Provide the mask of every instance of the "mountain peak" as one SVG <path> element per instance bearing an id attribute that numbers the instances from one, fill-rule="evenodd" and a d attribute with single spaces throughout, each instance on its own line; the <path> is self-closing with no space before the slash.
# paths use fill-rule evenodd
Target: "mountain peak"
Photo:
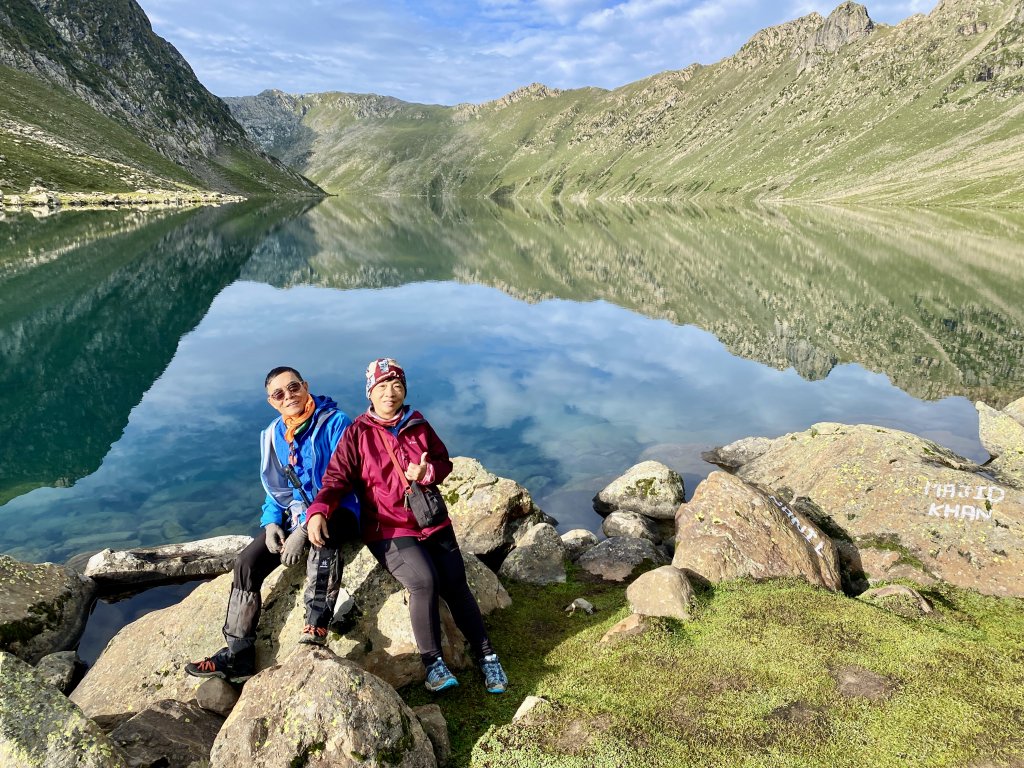
<path id="1" fill-rule="evenodd" d="M 789 57 L 797 46 L 803 42 L 811 34 L 825 23 L 825 18 L 815 12 L 794 20 L 760 30 L 733 56 L 727 59 L 728 62 L 743 69 L 750 70 L 767 63 Z"/>
<path id="2" fill-rule="evenodd" d="M 832 54 L 849 44 L 868 36 L 875 28 L 875 24 L 869 16 L 866 7 L 858 3 L 848 1 L 841 4 L 835 8 L 825 21 L 823 25 L 809 36 L 802 47 L 799 68 L 800 72 L 812 67 L 826 54 Z"/>
<path id="3" fill-rule="evenodd" d="M 489 103 L 497 108 L 503 108 L 521 101 L 536 100 L 557 96 L 563 92 L 558 89 L 553 89 L 541 83 L 535 82 L 517 89 Z"/>

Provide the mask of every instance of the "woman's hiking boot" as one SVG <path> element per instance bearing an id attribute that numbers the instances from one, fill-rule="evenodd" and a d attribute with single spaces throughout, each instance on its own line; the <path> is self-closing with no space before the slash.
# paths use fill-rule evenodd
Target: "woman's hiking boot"
<path id="1" fill-rule="evenodd" d="M 499 660 L 497 655 L 492 653 L 484 656 L 481 662 L 481 669 L 484 675 L 485 685 L 488 692 L 496 694 L 504 693 L 509 685 L 507 676 Z"/>
<path id="2" fill-rule="evenodd" d="M 430 692 L 439 692 L 458 685 L 458 681 L 446 665 L 443 659 L 438 658 L 431 666 L 427 668 L 425 686 Z"/>
<path id="3" fill-rule="evenodd" d="M 242 682 L 253 676 L 255 672 L 255 666 L 253 660 L 232 655 L 226 647 L 221 649 L 213 655 L 200 661 L 187 663 L 184 668 L 187 674 L 197 677 L 218 677 L 233 682 Z"/>

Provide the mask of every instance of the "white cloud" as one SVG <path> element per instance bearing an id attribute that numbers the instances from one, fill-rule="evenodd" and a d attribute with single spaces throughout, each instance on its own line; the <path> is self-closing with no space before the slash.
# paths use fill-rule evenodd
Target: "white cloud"
<path id="1" fill-rule="evenodd" d="M 815 11 L 828 14 L 836 3 L 800 1 L 780 4 L 759 0 L 484 0 L 457 3 L 447 0 L 397 4 L 353 0 L 342 4 L 317 0 L 296 0 L 285 14 L 279 6 L 227 0 L 212 4 L 203 0 L 141 0 L 157 32 L 179 48 L 206 86 L 219 96 L 248 95 L 271 87 L 300 93 L 331 90 L 381 93 L 412 101 L 449 104 L 490 100 L 536 80 L 560 89 L 594 85 L 611 89 L 664 70 L 681 68 L 696 61 L 708 64 L 731 54 L 757 30 Z M 928 8 L 919 0 L 903 0 L 869 8 L 874 19 L 891 23 Z"/>

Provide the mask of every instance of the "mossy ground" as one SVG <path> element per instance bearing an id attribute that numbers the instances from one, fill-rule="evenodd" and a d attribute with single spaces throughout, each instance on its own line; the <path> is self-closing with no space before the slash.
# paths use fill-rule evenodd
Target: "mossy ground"
<path id="1" fill-rule="evenodd" d="M 864 602 L 812 588 L 800 582 L 729 583 L 701 593 L 693 622 L 654 619 L 648 634 L 607 647 L 597 645 L 603 633 L 627 614 L 623 586 L 588 583 L 571 578 L 568 584 L 542 589 L 512 587 L 513 607 L 491 616 L 488 622 L 513 684 L 506 696 L 486 695 L 475 670 L 461 673 L 462 686 L 436 698 L 448 721 L 456 765 L 491 766 L 925 766 L 1018 765 L 1024 755 L 1024 601 L 985 597 L 948 587 L 923 590 L 937 609 L 930 617 L 906 618 Z M 886 677 L 893 691 L 881 699 L 842 695 L 837 682 L 839 669 L 866 669 Z M 553 703 L 528 725 L 507 725 L 524 697 L 534 693 Z M 563 607 L 581 595 L 600 609 L 593 616 L 564 614 Z M 430 702 L 431 696 L 415 685 L 402 691 L 412 705 Z"/>

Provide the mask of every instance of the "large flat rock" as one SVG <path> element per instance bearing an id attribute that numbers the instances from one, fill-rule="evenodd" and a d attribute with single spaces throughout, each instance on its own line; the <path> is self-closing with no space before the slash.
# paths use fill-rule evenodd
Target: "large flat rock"
<path id="1" fill-rule="evenodd" d="M 231 571 L 237 556 L 252 540 L 251 536 L 230 535 L 157 547 L 114 551 L 106 549 L 90 557 L 83 572 L 102 586 L 129 586 L 181 579 L 198 578 L 218 575 Z"/>
<path id="2" fill-rule="evenodd" d="M 894 551 L 903 576 L 912 575 L 907 567 L 921 573 L 923 579 L 936 578 L 990 595 L 1024 596 L 1024 492 L 993 478 L 980 467 L 937 444 L 905 432 L 876 426 L 821 423 L 806 431 L 785 435 L 773 441 L 768 449 L 737 469 L 738 477 L 800 502 L 827 517 L 829 525 L 849 536 L 863 553 L 870 550 Z M 729 446 L 718 450 L 728 456 Z M 886 574 L 867 574 L 878 579 Z"/>
<path id="3" fill-rule="evenodd" d="M 836 547 L 829 537 L 810 520 L 780 500 L 724 472 L 712 472 L 697 488 L 690 502 L 680 506 L 677 516 L 677 536 L 673 564 L 675 568 L 696 573 L 712 582 L 745 577 L 760 579 L 785 577 L 802 578 L 814 585 L 838 592 L 841 586 Z"/>

